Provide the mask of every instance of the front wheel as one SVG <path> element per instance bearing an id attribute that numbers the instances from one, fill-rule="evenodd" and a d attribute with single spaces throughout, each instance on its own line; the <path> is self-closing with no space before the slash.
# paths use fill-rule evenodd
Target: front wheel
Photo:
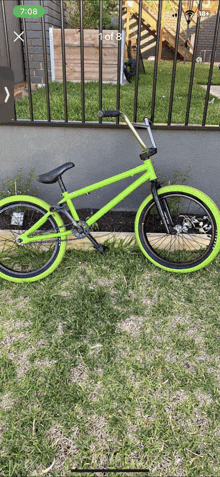
<path id="1" fill-rule="evenodd" d="M 19 236 L 30 228 L 50 210 L 50 206 L 45 202 L 40 199 L 29 196 L 12 196 L 0 201 L 0 277 L 13 282 L 32 282 L 44 278 L 54 271 L 59 264 L 65 252 L 66 242 L 57 237 L 49 241 L 41 241 L 23 244 L 18 244 L 16 240 Z M 46 220 L 37 232 L 42 234 L 50 232 L 59 232 L 59 228 L 64 227 L 63 221 L 59 214 L 54 211 Z"/>
<path id="2" fill-rule="evenodd" d="M 178 186 L 169 186 L 162 188 L 157 191 L 160 202 L 169 230 L 169 235 L 167 232 L 159 214 L 154 200 L 152 194 L 148 196 L 138 209 L 135 221 L 135 232 L 136 238 L 141 250 L 148 259 L 157 266 L 165 270 L 173 272 L 186 273 L 198 270 L 206 266 L 215 258 L 219 251 L 220 247 L 220 213 L 218 208 L 214 202 L 205 194 L 198 190 L 190 187 L 177 185 Z"/>

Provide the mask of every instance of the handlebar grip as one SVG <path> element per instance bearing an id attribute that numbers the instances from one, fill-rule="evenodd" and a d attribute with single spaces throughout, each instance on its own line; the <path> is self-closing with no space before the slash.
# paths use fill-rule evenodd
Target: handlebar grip
<path id="1" fill-rule="evenodd" d="M 120 116 L 120 111 L 116 110 L 112 111 L 111 110 L 108 110 L 104 111 L 100 111 L 99 110 L 98 115 L 101 119 L 101 117 L 115 117 Z"/>

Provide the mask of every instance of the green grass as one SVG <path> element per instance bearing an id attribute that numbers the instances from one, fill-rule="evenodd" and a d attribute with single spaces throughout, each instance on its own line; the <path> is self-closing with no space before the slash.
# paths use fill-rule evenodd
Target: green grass
<path id="1" fill-rule="evenodd" d="M 167 123 L 168 117 L 172 70 L 173 65 L 172 62 L 165 61 L 158 64 L 158 70 L 155 113 L 154 123 Z M 172 119 L 172 123 L 184 123 L 186 111 L 191 67 L 191 63 L 185 63 L 177 62 Z M 189 121 L 190 124 L 202 124 L 204 106 L 205 102 L 206 91 L 201 85 L 207 84 L 209 69 L 209 65 L 196 63 Z M 138 95 L 138 103 L 137 122 L 143 122 L 143 116 L 151 117 L 151 111 L 153 79 L 154 62 L 144 61 L 146 74 L 140 73 Z M 82 121 L 81 88 L 81 84 L 67 82 L 68 120 Z M 98 121 L 97 113 L 99 109 L 99 83 L 91 82 L 85 84 L 85 115 L 86 121 Z M 64 112 L 63 83 L 49 83 L 51 115 L 51 120 L 64 120 Z M 127 85 L 121 86 L 120 93 L 120 109 L 133 121 L 133 117 L 135 82 L 135 78 L 133 78 L 132 83 Z M 47 109 L 45 87 L 33 93 L 33 108 L 35 120 L 47 120 Z M 108 109 L 112 110 L 116 109 L 117 85 L 109 84 L 103 84 L 103 109 Z M 220 119 L 220 99 L 215 98 L 215 102 L 208 105 L 208 111 L 206 124 L 211 125 L 219 125 Z M 21 99 L 16 102 L 17 119 L 30 119 L 28 98 Z M 215 65 L 213 72 L 212 84 L 220 84 L 220 72 Z M 105 118 L 105 121 L 116 121 L 111 118 Z M 215 97 L 211 94 L 209 100 Z"/>
<path id="2" fill-rule="evenodd" d="M 26 477 L 46 474 L 51 477 L 77 475 L 69 472 L 72 467 L 87 468 L 146 468 L 154 476 L 197 477 L 220 476 L 220 457 L 219 346 L 220 286 L 219 257 L 206 269 L 187 276 L 168 273 L 153 266 L 136 247 L 111 247 L 106 255 L 95 252 L 72 251 L 67 252 L 61 266 L 51 275 L 42 281 L 31 284 L 14 284 L 1 280 L 0 367 L 1 371 L 0 406 L 0 473 L 1 477 Z"/>

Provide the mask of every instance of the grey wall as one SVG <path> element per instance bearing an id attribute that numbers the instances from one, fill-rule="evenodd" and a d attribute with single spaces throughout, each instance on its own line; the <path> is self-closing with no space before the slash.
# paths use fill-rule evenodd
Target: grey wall
<path id="1" fill-rule="evenodd" d="M 35 169 L 35 176 L 46 172 L 66 162 L 71 161 L 75 163 L 75 167 L 63 174 L 64 183 L 69 191 L 80 188 L 142 164 L 139 154 L 142 152 L 141 147 L 129 130 L 113 130 L 97 128 L 83 128 L 6 126 L 0 125 L 0 183 L 7 175 L 11 178 L 15 177 L 21 165 L 22 169 L 22 174 L 25 178 L 33 166 Z M 187 184 L 196 187 L 210 196 L 220 208 L 220 133 L 216 131 L 174 131 L 152 130 L 159 153 L 154 158 L 154 162 L 157 172 L 161 171 L 162 177 L 172 175 L 172 170 L 180 168 L 185 172 L 191 164 L 193 166 Z M 137 176 L 133 177 L 93 192 L 88 196 L 82 196 L 76 199 L 74 203 L 77 208 L 99 208 L 121 191 L 124 187 L 130 184 Z M 145 185 L 135 191 L 115 208 L 115 210 L 136 210 L 146 195 L 147 189 Z M 57 183 L 50 185 L 39 184 L 36 180 L 33 186 L 40 186 L 38 195 L 50 203 L 55 203 L 60 200 L 61 191 Z M 150 147 L 147 132 L 142 129 L 137 130 L 143 139 Z"/>

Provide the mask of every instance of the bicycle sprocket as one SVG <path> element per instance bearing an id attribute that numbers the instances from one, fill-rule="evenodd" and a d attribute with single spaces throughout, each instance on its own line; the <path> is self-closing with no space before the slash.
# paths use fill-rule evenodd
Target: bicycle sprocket
<path id="1" fill-rule="evenodd" d="M 81 229 L 80 229 L 73 227 L 72 228 L 72 234 L 78 239 L 82 239 L 88 236 L 90 232 L 90 229 L 88 225 L 84 220 L 81 220 L 77 223 L 80 225 Z"/>

